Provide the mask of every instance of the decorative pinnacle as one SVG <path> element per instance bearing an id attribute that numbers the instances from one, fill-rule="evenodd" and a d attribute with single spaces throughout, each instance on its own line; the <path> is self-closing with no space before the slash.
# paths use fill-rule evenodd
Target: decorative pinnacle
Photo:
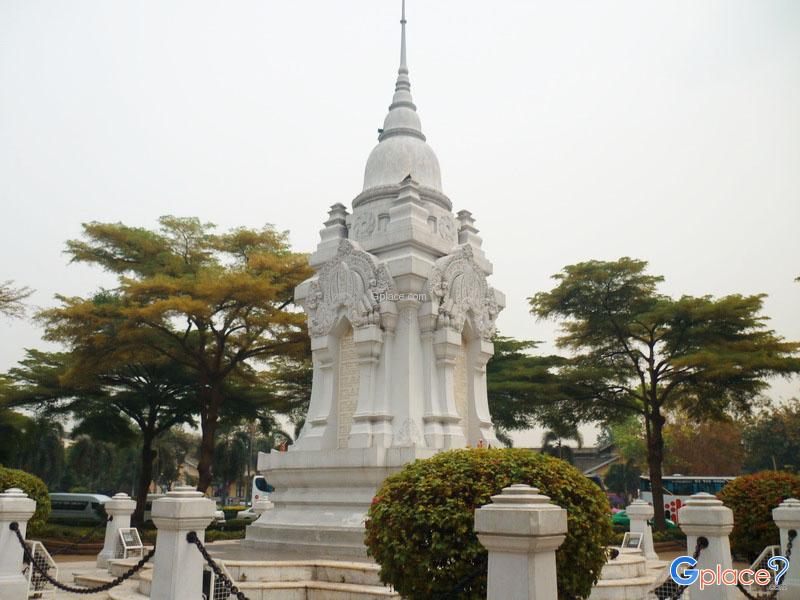
<path id="1" fill-rule="evenodd" d="M 406 22 L 407 24 L 405 13 L 405 0 L 402 0 L 402 4 L 401 27 L 401 47 L 400 70 L 401 73 L 404 69 L 406 73 L 408 72 L 406 60 Z"/>
<path id="2" fill-rule="evenodd" d="M 406 41 L 406 29 L 405 0 L 402 0 L 401 29 L 401 42 L 400 65 L 398 71 L 398 78 L 396 84 L 396 92 L 404 91 L 406 92 L 410 91 L 410 81 L 408 75 L 409 72 L 407 64 Z"/>

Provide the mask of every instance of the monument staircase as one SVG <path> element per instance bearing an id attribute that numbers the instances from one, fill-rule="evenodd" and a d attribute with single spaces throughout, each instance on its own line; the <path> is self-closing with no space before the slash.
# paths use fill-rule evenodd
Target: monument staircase
<path id="1" fill-rule="evenodd" d="M 588 600 L 638 600 L 649 597 L 649 592 L 659 585 L 667 575 L 667 561 L 647 560 L 640 549 L 620 549 L 618 555 L 609 561 L 603 566 L 600 578 L 593 588 Z"/>
<path id="2" fill-rule="evenodd" d="M 400 599 L 399 594 L 381 584 L 378 575 L 379 566 L 368 563 L 318 560 L 274 561 L 254 561 L 228 560 L 220 562 L 236 585 L 250 600 L 375 600 Z M 146 600 L 150 598 L 153 570 L 149 564 L 133 578 L 121 586 L 108 592 L 110 600 Z M 74 575 L 74 582 L 80 586 L 92 587 L 105 583 L 122 574 L 136 563 L 136 559 L 117 559 L 109 561 L 108 570 Z M 228 600 L 229 595 L 217 593 L 207 600 Z"/>

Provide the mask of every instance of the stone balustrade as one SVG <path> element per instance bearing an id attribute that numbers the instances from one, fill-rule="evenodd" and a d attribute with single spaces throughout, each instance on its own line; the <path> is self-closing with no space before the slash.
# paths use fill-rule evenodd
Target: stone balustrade
<path id="1" fill-rule="evenodd" d="M 556 550 L 564 541 L 567 531 L 567 512 L 533 487 L 516 483 L 491 498 L 492 502 L 475 511 L 475 530 L 479 540 L 488 550 L 488 600 L 557 600 Z M 201 597 L 204 559 L 196 547 L 187 540 L 189 532 L 195 532 L 201 541 L 215 511 L 215 504 L 191 487 L 179 486 L 153 503 L 152 515 L 158 534 L 150 594 L 153 599 L 186 600 Z M 701 493 L 691 497 L 679 512 L 682 529 L 687 533 L 687 554 L 693 554 L 700 539 L 703 543 L 696 568 L 731 569 L 732 565 L 728 536 L 733 526 L 733 513 L 712 495 Z M 22 490 L 11 488 L 0 495 L 0 600 L 26 600 L 28 583 L 22 573 L 23 551 L 10 525 L 15 521 L 24 537 L 27 523 L 35 511 L 36 505 Z M 126 494 L 117 494 L 105 507 L 112 518 L 107 526 L 106 543 L 98 558 L 98 565 L 112 557 L 119 529 L 128 526 L 135 504 Z M 789 498 L 773 510 L 773 518 L 780 530 L 782 554 L 788 554 L 792 532 L 800 531 L 800 500 Z M 628 508 L 633 531 L 644 533 L 643 551 L 646 556 L 652 549 L 652 534 L 647 523 L 653 514 L 653 507 L 643 502 L 634 502 Z M 690 590 L 692 600 L 734 600 L 740 596 L 733 586 L 707 586 L 702 590 L 695 583 Z M 800 561 L 794 560 L 783 579 L 780 599 L 800 600 Z M 259 513 L 272 508 L 266 502 L 256 507 Z"/>
<path id="2" fill-rule="evenodd" d="M 131 516 L 135 509 L 137 503 L 124 493 L 118 493 L 110 500 L 104 504 L 104 509 L 109 518 L 107 522 L 103 548 L 97 557 L 97 566 L 100 568 L 107 568 L 109 560 L 116 558 L 117 548 L 120 542 L 119 537 L 119 529 L 130 528 Z"/>
<path id="3" fill-rule="evenodd" d="M 555 551 L 564 541 L 567 531 L 567 511 L 551 503 L 549 497 L 540 494 L 538 489 L 522 484 L 516 484 L 502 490 L 501 494 L 492 496 L 492 503 L 475 510 L 475 531 L 481 544 L 489 551 L 487 600 L 555 600 L 557 596 L 556 561 Z"/>

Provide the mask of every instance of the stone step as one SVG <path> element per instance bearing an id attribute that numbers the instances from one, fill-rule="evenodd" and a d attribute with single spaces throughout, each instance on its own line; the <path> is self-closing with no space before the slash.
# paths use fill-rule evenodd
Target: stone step
<path id="1" fill-rule="evenodd" d="M 379 566 L 374 564 L 359 562 L 317 560 L 314 561 L 225 561 L 224 564 L 234 581 L 248 582 L 261 581 L 265 582 L 312 581 L 378 586 L 382 586 L 379 576 Z"/>
<path id="2" fill-rule="evenodd" d="M 647 562 L 641 555 L 631 554 L 621 554 L 616 558 L 607 562 L 602 568 L 600 580 L 611 580 L 632 579 L 647 576 L 648 574 Z"/>
<path id="3" fill-rule="evenodd" d="M 139 557 L 134 558 L 122 559 L 110 559 L 108 565 L 108 573 L 114 577 L 118 577 L 122 575 L 140 561 Z M 153 569 L 152 560 L 144 565 L 143 570 Z M 134 578 L 138 578 L 139 572 L 132 577 Z"/>
<path id="4" fill-rule="evenodd" d="M 235 585 L 251 600 L 376 600 L 399 599 L 399 594 L 381 585 L 375 585 L 309 580 L 297 580 L 293 581 L 237 581 Z M 138 582 L 138 590 L 139 598 L 120 598 L 116 600 L 139 600 L 150 597 L 152 581 L 152 572 L 143 573 Z"/>
<path id="5" fill-rule="evenodd" d="M 643 576 L 629 579 L 599 580 L 592 589 L 589 600 L 645 600 L 649 591 L 653 586 L 656 579 L 652 576 Z"/>
<path id="6" fill-rule="evenodd" d="M 108 598 L 111 600 L 150 600 L 149 596 L 146 596 L 133 589 L 124 589 L 116 588 L 108 591 Z"/>
<path id="7" fill-rule="evenodd" d="M 89 588 L 96 587 L 110 582 L 115 578 L 101 571 L 96 572 L 98 573 L 75 573 L 73 576 L 73 580 L 76 585 Z"/>
<path id="8" fill-rule="evenodd" d="M 251 600 L 375 600 L 400 599 L 399 594 L 382 586 L 374 586 L 316 581 L 295 581 L 291 582 L 244 582 L 236 585 Z"/>

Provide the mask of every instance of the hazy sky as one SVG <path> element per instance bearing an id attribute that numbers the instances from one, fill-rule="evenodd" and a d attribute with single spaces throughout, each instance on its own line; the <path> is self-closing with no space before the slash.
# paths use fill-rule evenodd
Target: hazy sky
<path id="1" fill-rule="evenodd" d="M 554 326 L 529 317 L 525 297 L 552 286 L 549 276 L 568 263 L 629 255 L 650 261 L 652 272 L 666 276 L 664 291 L 674 294 L 768 293 L 766 308 L 775 329 L 790 340 L 800 335 L 800 205 L 800 1 L 522 1 L 408 0 L 408 50 L 413 92 L 428 140 L 441 161 L 444 189 L 457 209 L 472 210 L 495 270 L 491 284 L 507 293 L 508 305 L 497 321 L 503 334 L 553 343 Z M 3 218 L 0 240 L 0 277 L 36 288 L 35 305 L 51 306 L 54 293 L 85 294 L 115 280 L 90 268 L 66 264 L 63 241 L 79 235 L 81 222 L 95 220 L 153 227 L 160 214 L 196 216 L 224 227 L 270 223 L 289 231 L 297 250 L 312 251 L 329 204 L 350 202 L 361 189 L 364 165 L 391 99 L 399 55 L 399 0 L 302 1 L 0 0 L 0 196 Z M 12 366 L 26 347 L 42 346 L 39 329 L 28 322 L 0 322 L 0 370 Z M 796 380 L 774 386 L 776 400 L 800 393 Z M 520 443 L 539 444 L 539 434 L 517 436 Z"/>

